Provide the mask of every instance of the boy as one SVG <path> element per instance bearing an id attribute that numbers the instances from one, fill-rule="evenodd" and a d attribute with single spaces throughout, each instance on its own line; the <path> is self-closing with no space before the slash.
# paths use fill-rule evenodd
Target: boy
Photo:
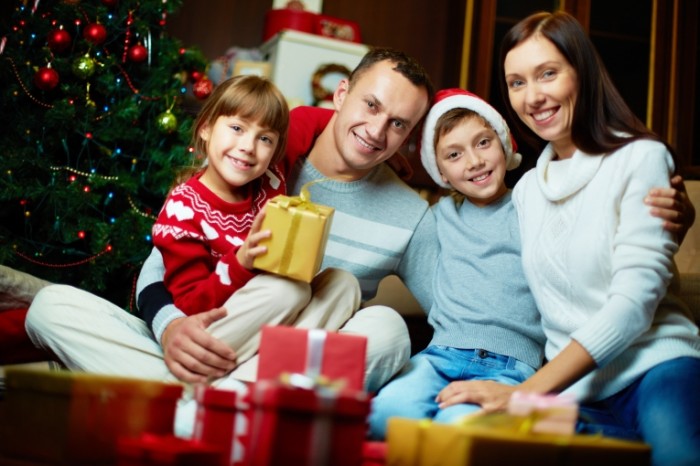
<path id="1" fill-rule="evenodd" d="M 531 376 L 542 363 L 544 338 L 537 310 L 521 268 L 519 227 L 509 191 L 504 182 L 506 171 L 518 167 L 520 159 L 508 127 L 499 113 L 479 97 L 457 88 L 439 91 L 425 122 L 421 144 L 422 163 L 433 180 L 442 187 L 452 189 L 451 195 L 442 198 L 434 208 L 440 252 L 433 282 L 434 302 L 427 317 L 435 333 L 428 347 L 413 357 L 407 369 L 382 389 L 374 399 L 370 422 L 371 437 L 384 439 L 388 417 L 396 416 L 419 419 L 431 418 L 439 422 L 447 422 L 480 409 L 479 405 L 460 404 L 444 407 L 443 390 L 452 382 L 466 380 L 494 380 L 513 385 Z"/>

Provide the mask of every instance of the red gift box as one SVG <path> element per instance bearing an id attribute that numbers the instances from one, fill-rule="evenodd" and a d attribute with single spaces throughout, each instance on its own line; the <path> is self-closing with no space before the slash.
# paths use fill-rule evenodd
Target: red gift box
<path id="1" fill-rule="evenodd" d="M 289 386 L 276 381 L 260 380 L 251 388 L 250 398 L 251 406 L 250 456 L 248 465 L 253 466 L 268 466 L 284 464 L 295 465 L 362 466 L 363 445 L 367 432 L 367 418 L 370 407 L 369 397 L 364 391 L 348 390 L 338 391 L 323 387 L 312 389 Z"/>
<path id="2" fill-rule="evenodd" d="M 193 436 L 193 440 L 208 444 L 219 446 L 224 452 L 227 466 L 236 466 L 245 464 L 247 444 L 247 439 L 249 431 L 249 402 L 243 395 L 235 391 L 218 389 L 204 385 L 195 386 L 195 392 L 194 396 L 197 403 Z"/>
<path id="3" fill-rule="evenodd" d="M 382 441 L 365 441 L 363 445 L 363 459 L 362 466 L 382 466 L 386 465 L 387 443 Z"/>
<path id="4" fill-rule="evenodd" d="M 357 43 L 361 43 L 360 31 L 359 24 L 356 22 L 330 16 L 326 15 L 316 15 L 314 29 L 315 34 L 336 39 L 348 41 Z"/>
<path id="5" fill-rule="evenodd" d="M 279 32 L 285 29 L 295 30 L 312 34 L 315 30 L 317 21 L 317 14 L 308 11 L 287 8 L 275 9 L 268 10 L 265 14 L 264 22 L 263 43 Z"/>
<path id="6" fill-rule="evenodd" d="M 363 336 L 344 334 L 317 329 L 304 329 L 282 326 L 263 326 L 259 353 L 258 380 L 278 380 L 283 373 L 296 373 L 307 374 L 312 380 L 320 375 L 332 381 L 344 380 L 344 387 L 353 390 L 364 390 L 364 384 L 367 339 Z"/>
<path id="7" fill-rule="evenodd" d="M 191 440 L 187 440 L 170 435 L 144 434 L 138 437 L 121 437 L 118 441 L 118 457 L 117 466 L 187 466 L 191 465 L 204 466 L 224 466 L 224 454 L 221 448 Z"/>

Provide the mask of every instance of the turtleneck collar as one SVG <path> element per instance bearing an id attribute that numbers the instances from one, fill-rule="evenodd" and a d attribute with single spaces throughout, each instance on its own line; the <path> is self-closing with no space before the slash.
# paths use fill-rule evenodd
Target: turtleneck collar
<path id="1" fill-rule="evenodd" d="M 570 159 L 555 160 L 556 154 L 551 144 L 548 144 L 538 159 L 536 167 L 536 174 L 538 183 L 543 194 L 549 201 L 560 201 L 574 194 L 588 184 L 598 171 L 603 159 L 603 155 L 592 155 L 576 150 Z"/>

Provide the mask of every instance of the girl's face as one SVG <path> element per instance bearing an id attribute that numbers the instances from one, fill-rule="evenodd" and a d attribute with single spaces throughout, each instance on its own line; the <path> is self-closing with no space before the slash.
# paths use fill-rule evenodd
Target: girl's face
<path id="1" fill-rule="evenodd" d="M 552 42 L 539 34 L 535 34 L 512 49 L 507 53 L 504 63 L 504 68 L 510 103 L 519 117 L 533 132 L 546 141 L 551 142 L 559 158 L 567 158 L 572 156 L 575 150 L 571 137 L 572 122 L 578 91 L 577 75 L 573 68 Z"/>
<path id="2" fill-rule="evenodd" d="M 435 150 L 436 154 L 436 160 L 443 181 L 449 184 L 453 188 L 463 194 L 475 205 L 480 207 L 485 206 L 501 198 L 508 191 L 505 182 L 506 164 L 505 155 L 499 139 L 495 131 L 486 125 L 477 117 L 464 119 L 447 133 L 440 136 Z"/>
<path id="3" fill-rule="evenodd" d="M 279 138 L 279 133 L 269 128 L 260 126 L 258 122 L 234 116 L 219 116 L 212 125 L 205 125 L 200 131 L 200 137 L 206 141 L 208 164 L 204 173 L 200 179 L 202 183 L 223 199 L 232 202 L 243 200 L 248 192 L 242 188 L 248 183 L 264 174 L 275 153 Z"/>

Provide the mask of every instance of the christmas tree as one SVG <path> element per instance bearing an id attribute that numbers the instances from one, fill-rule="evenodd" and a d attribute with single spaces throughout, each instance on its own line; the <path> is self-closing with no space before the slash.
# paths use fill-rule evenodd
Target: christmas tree
<path id="1" fill-rule="evenodd" d="M 182 0 L 23 0 L 3 19 L 0 34 L 0 81 L 2 148 L 0 183 L 0 263 L 53 282 L 70 284 L 96 293 L 126 308 L 133 309 L 133 287 L 141 265 L 151 250 L 151 226 L 172 183 L 175 170 L 192 163 L 193 153 L 189 146 L 193 116 L 184 103 L 205 98 L 211 91 L 211 82 L 205 76 L 206 60 L 196 48 L 187 48 L 167 33 L 167 18 L 181 6 Z"/>

